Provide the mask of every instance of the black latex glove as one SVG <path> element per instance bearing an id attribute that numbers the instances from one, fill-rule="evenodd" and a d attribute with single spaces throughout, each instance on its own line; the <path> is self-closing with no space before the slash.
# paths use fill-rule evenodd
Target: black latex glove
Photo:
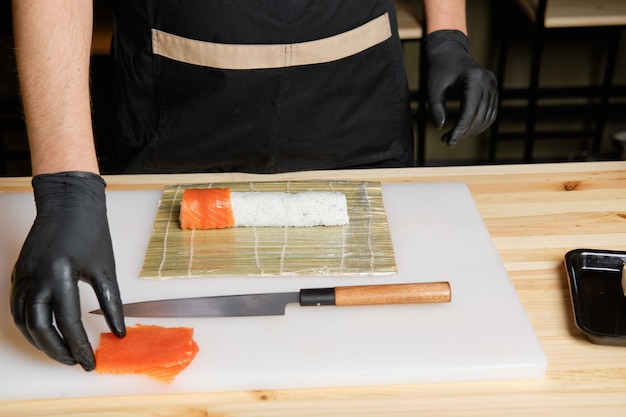
<path id="1" fill-rule="evenodd" d="M 445 103 L 449 92 L 457 89 L 461 94 L 461 113 L 453 129 L 442 136 L 441 140 L 451 147 L 455 146 L 461 139 L 479 134 L 485 130 L 495 121 L 497 114 L 498 90 L 497 81 L 493 73 L 478 64 L 469 54 L 469 42 L 467 38 L 462 32 L 454 30 L 440 30 L 428 34 L 424 39 L 427 63 L 428 95 L 429 108 L 436 128 L 442 129 L 446 122 L 447 116 Z"/>
<path id="2" fill-rule="evenodd" d="M 12 275 L 12 285 L 10 299 L 14 322 L 29 342 L 57 361 L 67 364 L 79 364 L 87 371 L 95 368 L 94 354 L 81 321 L 81 314 L 78 287 L 79 280 L 89 283 L 94 289 L 111 331 L 121 338 L 125 335 L 123 310 L 116 278 L 114 257 L 107 218 L 104 180 L 96 174 L 83 172 L 65 172 L 56 174 L 45 174 L 34 177 L 32 182 L 37 210 L 37 216 L 23 246 Z"/>

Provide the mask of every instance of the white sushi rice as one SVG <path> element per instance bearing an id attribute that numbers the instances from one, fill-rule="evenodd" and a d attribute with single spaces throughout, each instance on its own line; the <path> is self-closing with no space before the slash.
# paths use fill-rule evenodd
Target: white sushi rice
<path id="1" fill-rule="evenodd" d="M 346 196 L 339 192 L 311 192 L 288 193 L 284 192 L 231 192 L 230 196 L 235 226 L 250 227 L 281 227 L 285 226 L 296 227 L 325 226 L 335 226 L 349 224 Z"/>

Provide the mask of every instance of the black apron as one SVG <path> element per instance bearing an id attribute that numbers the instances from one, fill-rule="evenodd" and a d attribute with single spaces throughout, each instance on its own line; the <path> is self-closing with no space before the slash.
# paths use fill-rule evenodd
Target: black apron
<path id="1" fill-rule="evenodd" d="M 392 0 L 185 0 L 117 0 L 115 6 L 115 26 L 112 50 L 116 73 L 115 132 L 109 144 L 110 155 L 122 164 L 124 173 L 212 172 L 231 171 L 266 173 L 303 170 L 372 167 L 398 167 L 411 165 L 413 158 L 413 139 L 407 83 Z"/>

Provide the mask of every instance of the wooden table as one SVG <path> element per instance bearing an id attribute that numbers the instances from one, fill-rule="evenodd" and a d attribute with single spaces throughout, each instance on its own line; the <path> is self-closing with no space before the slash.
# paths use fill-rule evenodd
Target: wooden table
<path id="1" fill-rule="evenodd" d="M 274 175 L 272 179 L 321 179 L 378 180 L 384 182 L 435 182 L 462 181 L 468 185 L 504 263 L 548 357 L 547 376 L 536 380 L 387 386 L 193 394 L 165 396 L 148 396 L 7 402 L 0 403 L 0 416 L 161 416 L 295 417 L 300 416 L 498 416 L 603 416 L 626 416 L 626 348 L 593 345 L 575 328 L 562 256 L 570 249 L 579 248 L 626 250 L 626 162 L 595 162 L 552 164 L 452 167 L 295 173 Z M 167 183 L 258 180 L 268 177 L 242 174 L 193 175 L 107 176 L 109 190 L 158 189 Z M 5 178 L 0 180 L 0 192 L 29 190 L 29 178 Z"/>

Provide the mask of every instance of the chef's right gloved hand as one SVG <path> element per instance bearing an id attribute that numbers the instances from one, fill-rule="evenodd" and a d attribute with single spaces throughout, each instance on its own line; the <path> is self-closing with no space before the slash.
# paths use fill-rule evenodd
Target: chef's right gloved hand
<path id="1" fill-rule="evenodd" d="M 107 218 L 104 180 L 96 174 L 84 172 L 62 172 L 64 173 L 37 175 L 32 181 L 37 209 L 37 215 L 20 253 L 13 271 L 10 301 L 12 314 L 16 325 L 29 342 L 55 360 L 67 364 L 79 364 L 87 371 L 95 368 L 94 354 L 81 321 L 81 314 L 78 287 L 79 280 L 90 284 L 96 294 L 111 331 L 119 337 L 125 336 L 125 329 L 122 304 L 116 278 L 114 257 Z"/>

